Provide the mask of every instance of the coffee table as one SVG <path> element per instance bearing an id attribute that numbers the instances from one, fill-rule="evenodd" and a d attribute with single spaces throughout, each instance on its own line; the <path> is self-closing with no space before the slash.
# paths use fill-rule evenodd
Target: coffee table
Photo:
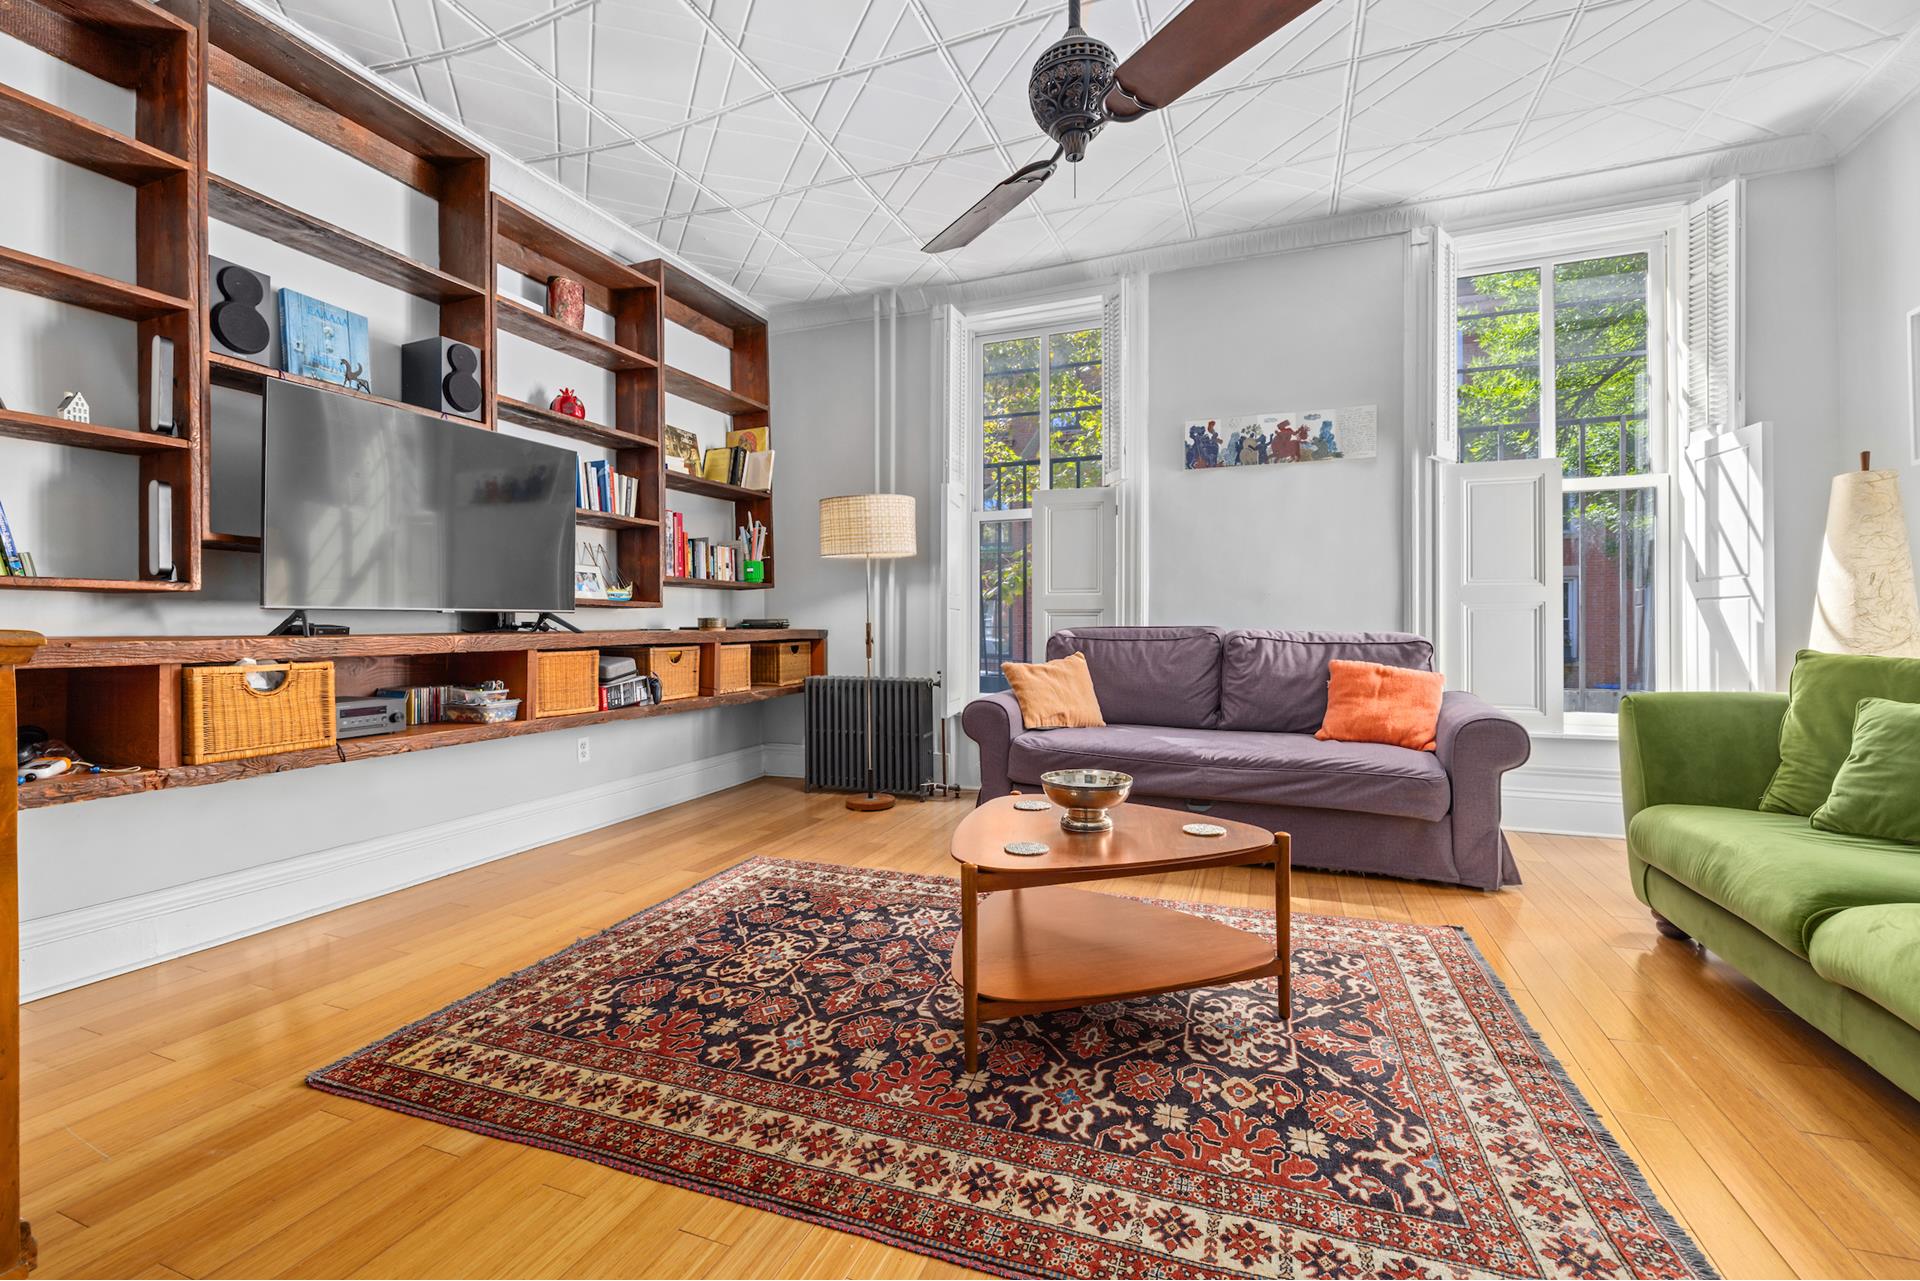
<path id="1" fill-rule="evenodd" d="M 1069 833 L 1060 827 L 1058 807 L 1029 811 L 1015 809 L 1018 793 L 979 805 L 955 830 L 950 853 L 960 865 L 962 929 L 951 960 L 952 973 L 964 990 L 966 1070 L 977 1071 L 979 1022 L 1275 975 L 1282 1022 L 1290 1017 L 1290 836 L 1241 823 L 1207 819 L 1226 829 L 1221 836 L 1192 836 L 1181 829 L 1199 816 L 1147 805 L 1124 804 L 1111 811 L 1113 828 L 1103 833 Z M 1276 937 L 1273 943 L 1222 923 L 1112 895 L 1064 887 L 1076 882 L 1269 862 L 1276 867 Z M 1044 842 L 1049 852 L 1036 856 L 1009 855 L 1004 847 L 1015 842 Z"/>

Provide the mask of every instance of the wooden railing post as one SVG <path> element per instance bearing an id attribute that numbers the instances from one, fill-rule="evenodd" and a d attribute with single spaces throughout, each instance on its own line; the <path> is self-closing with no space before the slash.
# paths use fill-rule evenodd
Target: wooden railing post
<path id="1" fill-rule="evenodd" d="M 7 1230 L 0 1226 L 0 1277 L 25 1277 L 37 1262 L 37 1247 L 27 1223 L 20 1219 L 21 1194 L 20 1169 L 19 922 L 16 769 L 0 770 L 0 1225 L 18 1223 L 17 1243 L 6 1245 Z M 0 742 L 12 747 L 16 742 L 15 667 L 27 661 L 44 641 L 38 634 L 19 631 L 0 631 Z"/>

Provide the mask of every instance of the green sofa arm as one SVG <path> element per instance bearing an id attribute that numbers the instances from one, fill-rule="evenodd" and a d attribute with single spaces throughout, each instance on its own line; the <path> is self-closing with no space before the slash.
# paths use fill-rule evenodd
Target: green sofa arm
<path id="1" fill-rule="evenodd" d="M 1620 702 L 1618 727 L 1623 801 L 1627 823 L 1644 807 L 1672 803 L 1755 810 L 1779 762 L 1778 735 L 1788 702 L 1786 694 L 1726 692 L 1658 692 L 1631 694 Z"/>

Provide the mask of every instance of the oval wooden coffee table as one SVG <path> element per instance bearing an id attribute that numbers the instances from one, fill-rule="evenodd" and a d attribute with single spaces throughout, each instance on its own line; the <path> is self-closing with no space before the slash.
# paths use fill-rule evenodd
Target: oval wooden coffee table
<path id="1" fill-rule="evenodd" d="M 964 992 L 966 1069 L 977 1072 L 979 1022 L 1172 991 L 1276 976 L 1282 1022 L 1290 1017 L 1290 836 L 1241 823 L 1209 820 L 1226 829 L 1223 836 L 1192 836 L 1181 830 L 1197 816 L 1147 805 L 1123 804 L 1112 811 L 1113 830 L 1091 835 L 1062 830 L 1059 809 L 1017 810 L 1018 794 L 986 802 L 960 822 L 952 839 L 951 857 L 961 865 L 962 930 L 950 965 Z M 1274 943 L 1218 922 L 1104 893 L 1064 888 L 1074 882 L 1269 862 L 1276 866 L 1276 935 Z M 1038 841 L 1050 847 L 1044 855 L 1007 854 L 1007 844 Z"/>

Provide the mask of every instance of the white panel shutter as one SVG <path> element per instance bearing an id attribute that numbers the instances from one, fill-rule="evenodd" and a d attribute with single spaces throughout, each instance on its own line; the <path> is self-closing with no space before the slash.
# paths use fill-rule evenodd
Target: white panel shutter
<path id="1" fill-rule="evenodd" d="M 1116 547 L 1117 495 L 1112 485 L 1077 489 L 1048 490 L 1035 493 L 1032 537 L 1034 652 L 1040 653 L 1051 636 L 1061 629 L 1105 625 L 1117 621 L 1118 578 L 1115 557 Z"/>
<path id="2" fill-rule="evenodd" d="M 1738 181 L 1723 185 L 1689 207 L 1687 223 L 1687 259 L 1683 339 L 1684 381 L 1682 439 L 1696 432 L 1727 433 L 1744 424 L 1741 334 L 1740 260 L 1742 228 Z"/>
<path id="3" fill-rule="evenodd" d="M 1102 466 L 1103 484 L 1112 485 L 1121 477 L 1125 452 L 1123 447 L 1126 424 L 1123 414 L 1123 391 L 1126 378 L 1126 321 L 1129 287 L 1124 276 L 1105 295 L 1103 310 L 1101 388 L 1102 414 Z"/>
<path id="4" fill-rule="evenodd" d="M 1684 570 L 1686 622 L 1683 632 L 1685 689 L 1723 691 L 1765 691 L 1776 687 L 1775 663 L 1772 530 L 1767 451 L 1768 425 L 1762 422 L 1723 434 L 1697 433 L 1686 442 L 1680 485 L 1684 527 Z"/>
<path id="5" fill-rule="evenodd" d="M 935 316 L 944 333 L 944 365 L 945 463 L 942 474 L 940 523 L 943 578 L 943 684 L 946 716 L 957 715 L 969 700 L 973 685 L 972 620 L 977 594 L 971 522 L 970 466 L 972 431 L 972 336 L 965 316 L 950 304 Z"/>
<path id="6" fill-rule="evenodd" d="M 1439 613 L 1438 652 L 1449 687 L 1468 690 L 1521 721 L 1532 732 L 1557 732 L 1562 722 L 1563 696 L 1561 506 L 1560 459 L 1440 465 L 1440 582 L 1449 588 Z"/>
<path id="7" fill-rule="evenodd" d="M 1433 429 L 1430 446 L 1435 456 L 1447 462 L 1458 461 L 1458 398 L 1455 384 L 1459 334 L 1457 304 L 1458 255 L 1452 237 L 1435 227 L 1432 233 L 1432 291 L 1434 348 L 1432 362 Z"/>

